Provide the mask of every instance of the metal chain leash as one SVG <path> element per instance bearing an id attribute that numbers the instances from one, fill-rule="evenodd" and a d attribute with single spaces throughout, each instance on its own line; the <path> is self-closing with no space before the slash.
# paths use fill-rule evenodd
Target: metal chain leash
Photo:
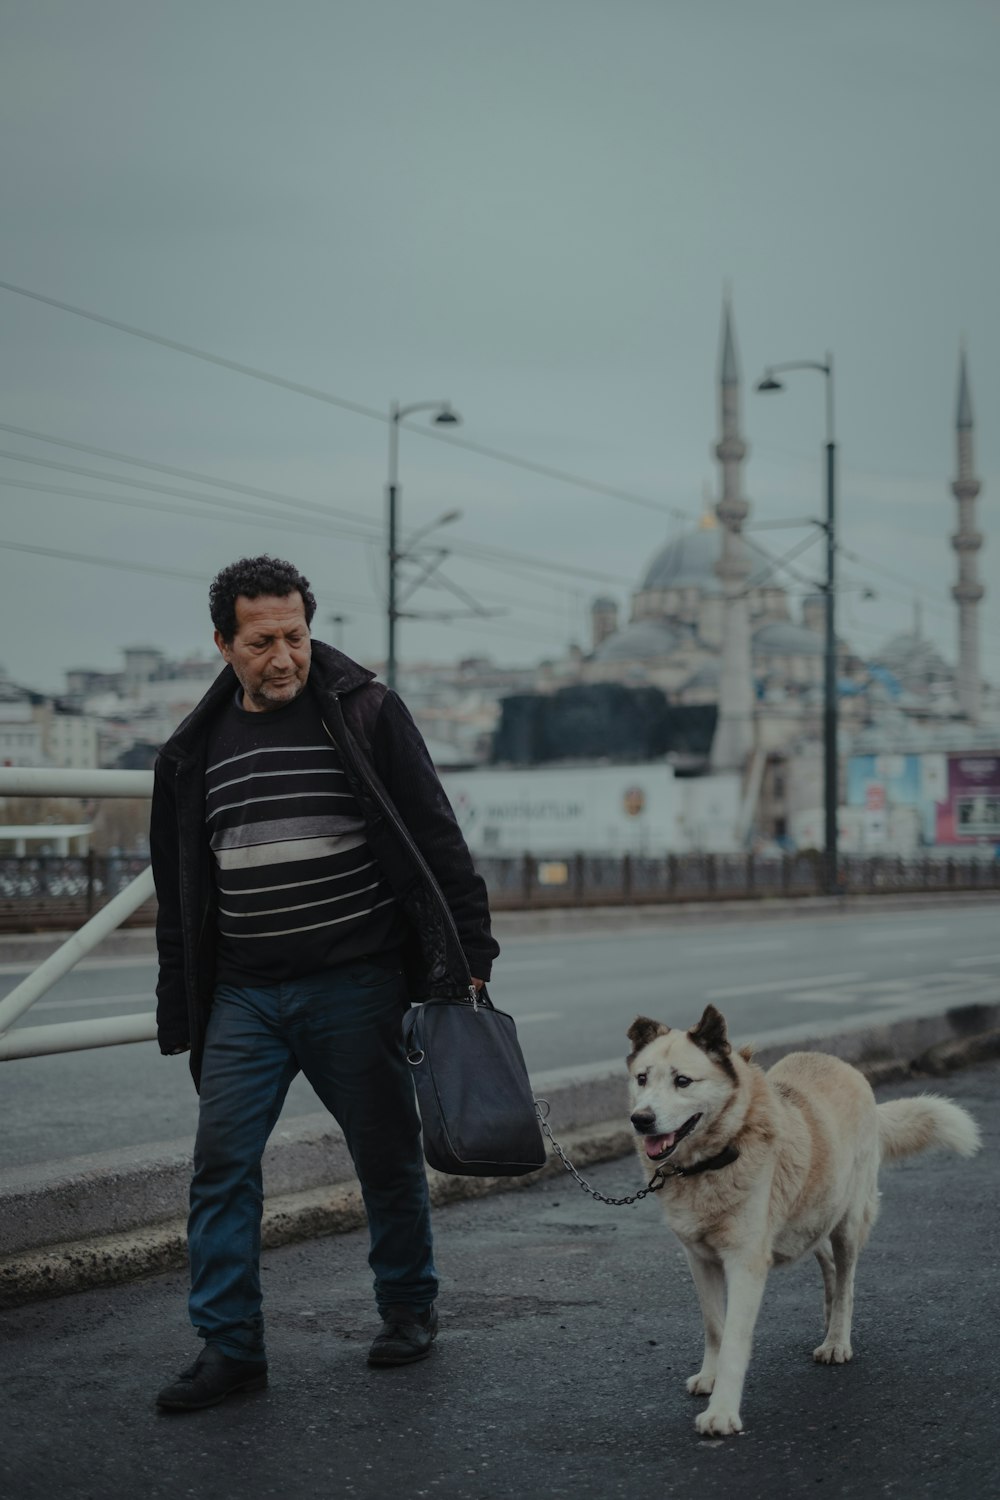
<path id="1" fill-rule="evenodd" d="M 607 1197 L 586 1181 L 567 1156 L 559 1142 L 555 1139 L 547 1122 L 550 1106 L 547 1100 L 535 1100 L 535 1108 L 542 1131 L 551 1143 L 564 1168 L 571 1174 L 581 1188 L 596 1200 L 610 1206 L 621 1206 L 632 1205 L 664 1186 L 668 1176 L 674 1173 L 664 1174 L 663 1169 L 659 1166 L 654 1173 L 647 1187 L 638 1191 L 635 1195 L 618 1198 Z"/>

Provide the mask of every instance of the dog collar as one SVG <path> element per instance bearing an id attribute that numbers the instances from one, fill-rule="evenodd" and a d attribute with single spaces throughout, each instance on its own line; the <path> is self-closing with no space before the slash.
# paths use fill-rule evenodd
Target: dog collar
<path id="1" fill-rule="evenodd" d="M 671 1173 L 665 1174 L 682 1177 L 688 1177 L 708 1171 L 719 1170 L 733 1163 L 739 1158 L 740 1152 L 734 1145 L 730 1144 L 714 1156 L 702 1160 L 687 1167 L 675 1167 Z"/>

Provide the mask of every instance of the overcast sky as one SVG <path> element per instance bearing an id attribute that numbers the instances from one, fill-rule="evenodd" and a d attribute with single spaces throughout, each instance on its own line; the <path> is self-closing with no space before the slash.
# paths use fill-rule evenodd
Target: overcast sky
<path id="1" fill-rule="evenodd" d="M 587 639 L 587 603 L 599 591 L 625 602 L 650 557 L 717 493 L 717 362 L 722 296 L 730 285 L 741 366 L 751 522 L 796 521 L 822 513 L 823 377 L 803 371 L 780 397 L 752 392 L 765 364 L 834 354 L 841 475 L 841 632 L 865 655 L 923 611 L 924 631 L 954 658 L 954 416 L 960 339 L 966 338 L 976 424 L 985 673 L 996 681 L 1000 644 L 1000 306 L 997 295 L 1000 8 L 989 0 L 459 0 L 86 0 L 6 0 L 2 11 L 0 280 L 325 392 L 348 406 L 315 400 L 0 289 L 5 424 L 306 502 L 297 508 L 0 429 L 0 660 L 15 680 L 54 690 L 69 666 L 118 667 L 122 645 L 148 642 L 176 655 L 210 647 L 205 586 L 215 570 L 240 554 L 271 551 L 299 562 L 321 597 L 315 631 L 369 662 L 384 653 L 384 496 L 389 402 L 449 398 L 463 417 L 459 440 L 617 492 L 615 496 L 434 439 L 418 415 L 400 441 L 403 524 L 412 531 L 459 507 L 462 517 L 427 540 L 450 549 L 440 573 L 497 616 L 401 626 L 403 659 L 533 661 Z M 824 566 L 818 540 L 795 557 L 789 585 L 798 596 Z M 409 607 L 430 612 L 465 608 L 458 596 L 425 585 Z M 784 553 L 817 531 L 760 532 L 770 549 Z M 554 565 L 530 573 L 490 548 Z"/>

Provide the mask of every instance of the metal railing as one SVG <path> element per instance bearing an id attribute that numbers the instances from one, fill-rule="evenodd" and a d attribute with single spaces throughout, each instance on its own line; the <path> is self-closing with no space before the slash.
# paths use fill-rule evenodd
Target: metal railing
<path id="1" fill-rule="evenodd" d="M 33 1004 L 122 923 L 155 895 L 151 870 L 147 865 L 114 894 L 101 892 L 110 898 L 66 941 L 0 1001 L 0 1061 L 156 1039 L 155 1017 L 149 1013 L 104 1019 L 12 1029 Z M 49 770 L 0 767 L 0 796 L 47 797 L 151 797 L 153 777 L 151 772 Z M 65 869 L 68 862 L 64 856 L 60 862 Z"/>
<path id="2" fill-rule="evenodd" d="M 813 851 L 774 857 L 745 854 L 627 855 L 605 856 L 577 855 L 544 859 L 535 855 L 478 857 L 476 863 L 489 888 L 492 910 L 577 906 L 660 904 L 690 901 L 745 900 L 825 894 L 823 853 Z M 1000 861 L 963 854 L 955 857 L 911 856 L 866 857 L 843 855 L 838 863 L 838 895 L 922 892 L 1000 890 Z"/>

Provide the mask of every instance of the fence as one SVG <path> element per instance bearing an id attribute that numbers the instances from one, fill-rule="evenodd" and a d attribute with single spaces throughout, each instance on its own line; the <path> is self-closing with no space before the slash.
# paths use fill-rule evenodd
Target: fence
<path id="1" fill-rule="evenodd" d="M 480 858 L 476 864 L 486 880 L 493 910 L 793 897 L 822 894 L 822 855 L 811 853 L 774 858 L 751 855 L 577 856 L 558 860 L 529 856 Z M 0 932 L 65 929 L 82 923 L 135 881 L 148 862 L 140 856 L 0 856 Z M 1000 862 L 967 858 L 840 857 L 838 889 L 844 894 L 1000 890 Z M 129 914 L 121 925 L 150 926 L 155 918 L 155 902 L 151 897 Z"/>
<path id="2" fill-rule="evenodd" d="M 769 897 L 801 897 L 823 894 L 824 856 L 813 852 L 774 858 L 753 855 L 575 856 L 565 859 L 540 859 L 534 856 L 480 858 L 477 864 L 488 885 L 493 910 L 567 906 L 630 905 L 706 900 L 757 899 Z M 1000 861 L 977 858 L 840 857 L 838 864 L 838 891 L 843 894 L 1000 890 Z"/>
<path id="3" fill-rule="evenodd" d="M 148 865 L 148 856 L 99 856 L 92 851 L 84 856 L 0 856 L 0 931 L 19 931 L 71 926 L 83 922 L 132 883 Z M 124 920 L 122 926 L 150 925 L 155 917 L 155 902 L 150 899 Z"/>

